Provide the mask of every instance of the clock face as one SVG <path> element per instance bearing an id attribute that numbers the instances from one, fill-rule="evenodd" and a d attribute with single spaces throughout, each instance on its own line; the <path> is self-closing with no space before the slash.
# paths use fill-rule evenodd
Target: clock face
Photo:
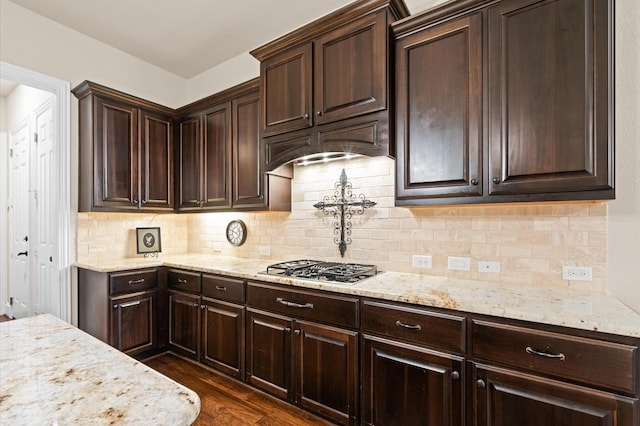
<path id="1" fill-rule="evenodd" d="M 229 243 L 235 246 L 241 246 L 245 242 L 247 234 L 246 225 L 240 220 L 232 220 L 228 225 L 226 231 L 226 237 Z"/>

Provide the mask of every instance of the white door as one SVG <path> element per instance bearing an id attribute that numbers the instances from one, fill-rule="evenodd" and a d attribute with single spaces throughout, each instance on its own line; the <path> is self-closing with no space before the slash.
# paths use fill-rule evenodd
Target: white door
<path id="1" fill-rule="evenodd" d="M 35 143 L 36 157 L 32 173 L 33 178 L 35 174 L 35 213 L 34 217 L 36 226 L 32 226 L 32 234 L 34 254 L 31 260 L 35 265 L 35 286 L 34 309 L 35 313 L 50 313 L 61 317 L 61 289 L 57 274 L 56 244 L 57 228 L 57 192 L 54 184 L 57 180 L 55 176 L 54 142 L 53 98 L 45 103 L 35 111 L 34 115 L 36 139 Z"/>
<path id="2" fill-rule="evenodd" d="M 28 316 L 32 309 L 31 294 L 29 282 L 29 190 L 30 170 L 29 166 L 30 160 L 30 128 L 29 117 L 10 132 L 9 171 L 9 238 L 10 242 L 9 289 L 10 305 L 7 310 L 9 315 L 18 318 Z"/>

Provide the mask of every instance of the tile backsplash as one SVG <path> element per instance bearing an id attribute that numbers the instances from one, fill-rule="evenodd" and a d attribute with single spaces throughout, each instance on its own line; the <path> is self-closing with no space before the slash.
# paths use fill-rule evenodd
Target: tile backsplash
<path id="1" fill-rule="evenodd" d="M 604 290 L 607 238 L 606 231 L 607 207 L 605 203 L 564 203 L 404 208 L 394 207 L 394 160 L 384 157 L 354 159 L 304 167 L 296 166 L 292 189 L 292 209 L 290 213 L 272 212 L 242 213 L 168 214 L 150 215 L 142 214 L 80 213 L 78 219 L 78 261 L 89 261 L 100 258 L 117 259 L 137 256 L 135 249 L 135 227 L 140 226 L 160 226 L 162 231 L 162 255 L 189 252 L 212 253 L 212 262 L 218 254 L 250 258 L 262 258 L 276 261 L 303 258 L 376 264 L 380 270 L 456 277 L 525 284 L 575 286 Z M 343 168 L 355 196 L 362 194 L 378 204 L 351 218 L 351 240 L 343 259 L 334 240 L 334 218 L 316 209 L 313 204 L 333 194 Z M 228 222 L 237 218 L 244 220 L 249 231 L 246 243 L 237 249 L 226 242 L 225 229 Z M 593 267 L 593 282 L 571 282 L 562 280 L 562 265 Z M 467 257 L 471 259 L 471 271 L 448 270 L 447 256 Z M 412 267 L 412 258 L 415 254 L 432 256 L 432 269 L 419 269 Z M 478 261 L 500 261 L 500 272 L 478 272 Z M 260 256 L 260 249 L 269 247 L 270 256 Z"/>

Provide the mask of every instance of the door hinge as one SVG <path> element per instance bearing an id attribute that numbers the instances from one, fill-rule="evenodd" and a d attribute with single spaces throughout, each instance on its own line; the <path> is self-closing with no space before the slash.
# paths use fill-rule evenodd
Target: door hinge
<path id="1" fill-rule="evenodd" d="M 35 141 L 37 144 L 38 140 L 38 133 L 34 133 L 33 136 L 34 143 Z"/>
<path id="2" fill-rule="evenodd" d="M 9 157 L 12 158 L 13 158 L 13 148 L 10 148 L 9 151 Z"/>

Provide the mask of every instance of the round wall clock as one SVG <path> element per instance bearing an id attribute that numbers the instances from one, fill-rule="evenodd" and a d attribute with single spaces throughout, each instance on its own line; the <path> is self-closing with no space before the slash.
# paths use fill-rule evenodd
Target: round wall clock
<path id="1" fill-rule="evenodd" d="M 233 220 L 227 225 L 226 232 L 226 237 L 229 243 L 235 246 L 241 246 L 246 240 L 247 235 L 247 231 L 246 226 L 243 221 L 239 220 Z"/>

